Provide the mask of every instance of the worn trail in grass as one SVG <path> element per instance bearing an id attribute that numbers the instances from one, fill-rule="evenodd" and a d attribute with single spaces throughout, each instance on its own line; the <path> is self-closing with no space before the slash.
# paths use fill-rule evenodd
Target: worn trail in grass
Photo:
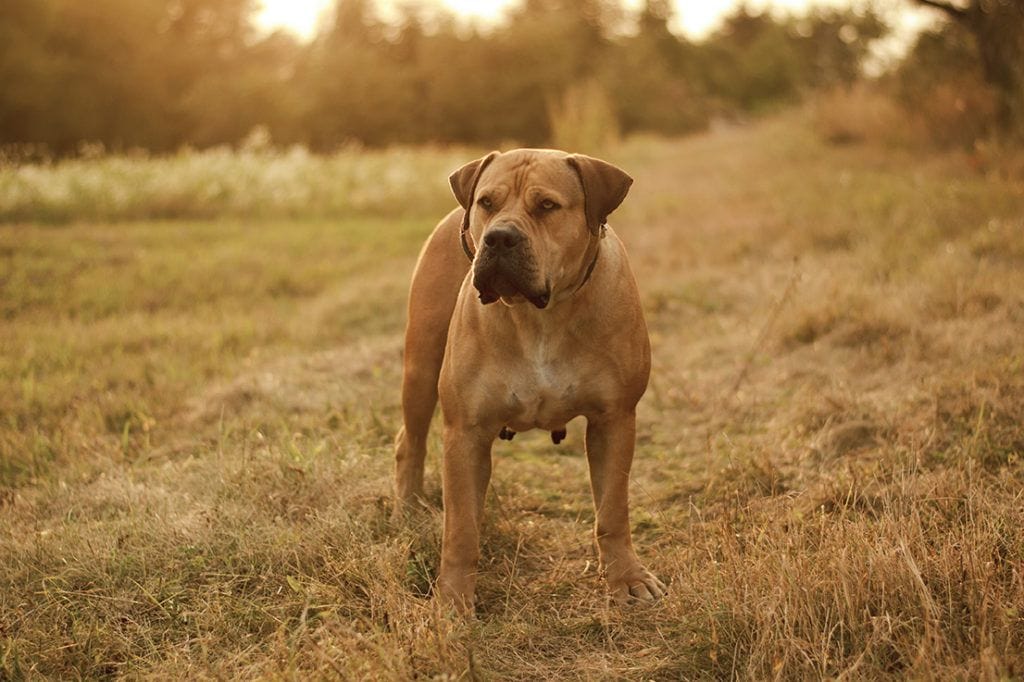
<path id="1" fill-rule="evenodd" d="M 637 545 L 649 565 L 672 584 L 670 597 L 652 608 L 620 611 L 607 606 L 589 535 L 592 517 L 579 423 L 558 448 L 537 433 L 497 444 L 476 622 L 464 625 L 436 612 L 428 593 L 440 539 L 436 512 L 400 529 L 388 524 L 392 438 L 396 428 L 404 290 L 416 251 L 437 215 L 375 220 L 87 224 L 1 227 L 3 493 L 0 511 L 0 669 L 3 675 L 297 676 L 307 671 L 347 678 L 461 675 L 504 678 L 879 677 L 1011 676 L 1024 674 L 1024 428 L 1024 187 L 971 174 L 960 158 L 822 146 L 795 116 L 682 141 L 633 140 L 608 155 L 636 175 L 634 192 L 613 221 L 635 260 L 654 344 L 655 374 L 642 406 L 632 492 Z M 428 488 L 440 500 L 434 466 Z"/>

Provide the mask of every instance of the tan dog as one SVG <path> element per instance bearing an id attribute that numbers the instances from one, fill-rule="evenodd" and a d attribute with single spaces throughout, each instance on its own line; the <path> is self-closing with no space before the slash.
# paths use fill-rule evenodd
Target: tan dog
<path id="1" fill-rule="evenodd" d="M 460 609 L 472 609 L 485 495 L 491 471 L 491 448 L 496 436 L 510 439 L 514 432 L 537 428 L 551 431 L 556 444 L 564 435 L 565 423 L 581 414 L 587 419 L 586 448 L 596 512 L 596 538 L 609 587 L 617 601 L 652 600 L 664 594 L 666 587 L 640 564 L 632 546 L 628 513 L 628 482 L 635 441 L 635 406 L 647 387 L 650 365 L 649 339 L 634 278 L 622 243 L 604 222 L 625 197 L 633 179 L 613 165 L 589 157 L 548 150 L 517 150 L 502 154 L 496 152 L 465 165 L 449 178 L 460 207 L 438 224 L 420 254 L 411 285 L 402 392 L 404 426 L 396 440 L 396 512 L 422 495 L 427 432 L 439 394 L 444 420 L 443 496 L 444 524 L 438 591 Z"/>

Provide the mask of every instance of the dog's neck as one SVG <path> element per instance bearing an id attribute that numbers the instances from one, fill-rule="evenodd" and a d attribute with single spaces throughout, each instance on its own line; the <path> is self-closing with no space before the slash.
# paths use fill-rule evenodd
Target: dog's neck
<path id="1" fill-rule="evenodd" d="M 591 238 L 583 260 L 586 265 L 580 278 L 563 289 L 552 294 L 552 306 L 577 298 L 591 279 L 600 261 L 609 258 L 611 250 L 603 246 L 607 232 L 607 225 L 601 225 L 598 233 Z"/>

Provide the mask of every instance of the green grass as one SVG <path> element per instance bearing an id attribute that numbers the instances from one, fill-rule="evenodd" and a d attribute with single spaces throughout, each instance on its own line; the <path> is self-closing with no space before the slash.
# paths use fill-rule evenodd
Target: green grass
<path id="1" fill-rule="evenodd" d="M 655 368 L 641 411 L 632 493 L 635 540 L 648 566 L 671 583 L 669 597 L 651 608 L 610 608 L 595 563 L 581 423 L 558 448 L 540 433 L 499 444 L 479 579 L 479 617 L 469 624 L 447 617 L 429 597 L 441 537 L 437 510 L 403 528 L 389 524 L 391 441 L 397 428 L 405 288 L 418 246 L 449 203 L 444 174 L 461 160 L 436 151 L 390 153 L 419 171 L 394 186 L 397 196 L 424 197 L 401 210 L 309 206 L 310 218 L 274 209 L 258 220 L 230 207 L 219 220 L 143 220 L 130 212 L 97 213 L 94 198 L 65 205 L 60 216 L 29 201 L 18 211 L 33 220 L 0 227 L 0 678 L 101 676 L 439 679 L 942 678 L 1012 679 L 1024 674 L 1024 426 L 1024 187 L 975 175 L 960 156 L 891 153 L 872 146 L 828 148 L 813 137 L 804 118 L 792 116 L 685 140 L 632 139 L 609 154 L 637 177 L 632 194 L 612 221 L 632 253 L 652 332 Z M 437 433 L 433 435 L 427 492 L 440 504 Z M 156 173 L 162 162 L 140 159 L 136 174 Z M 329 188 L 340 160 L 314 181 Z"/>

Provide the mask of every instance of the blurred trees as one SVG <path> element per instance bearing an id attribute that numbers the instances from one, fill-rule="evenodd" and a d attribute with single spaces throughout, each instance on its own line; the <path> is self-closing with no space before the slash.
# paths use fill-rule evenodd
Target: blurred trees
<path id="1" fill-rule="evenodd" d="M 948 23 L 936 29 L 921 34 L 889 83 L 896 100 L 919 126 L 923 135 L 934 144 L 945 147 L 972 147 L 976 141 L 998 127 L 996 92 L 986 83 L 975 39 L 961 25 Z"/>
<path id="2" fill-rule="evenodd" d="M 6 0 L 0 7 L 0 80 L 3 84 L 0 109 L 0 128 L 5 141 L 43 142 L 63 150 L 82 140 L 99 140 L 128 144 L 148 143 L 160 148 L 165 138 L 175 135 L 163 121 L 161 84 L 149 79 L 150 74 L 165 68 L 151 39 L 160 20 L 159 11 L 150 1 L 128 3 L 118 0 L 98 0 L 84 4 L 70 0 Z"/>
<path id="3" fill-rule="evenodd" d="M 255 0 L 2 0 L 0 8 L 0 143 L 41 143 L 58 153 L 73 152 L 82 141 L 100 142 L 111 148 L 169 149 L 239 142 L 257 126 L 267 130 L 274 141 L 328 149 L 353 140 L 367 144 L 442 142 L 546 144 L 572 127 L 597 102 L 610 128 L 675 134 L 704 127 L 711 117 L 759 110 L 798 98 L 810 89 L 855 80 L 870 44 L 886 29 L 874 14 L 822 9 L 800 18 L 780 18 L 739 7 L 716 34 L 697 44 L 671 33 L 672 10 L 668 0 L 649 0 L 632 14 L 614 0 L 523 0 L 502 23 L 487 30 L 460 25 L 435 7 L 407 2 L 397 20 L 382 21 L 372 0 L 336 0 L 333 16 L 311 43 L 303 44 L 285 34 L 260 35 L 251 24 Z"/>
<path id="4" fill-rule="evenodd" d="M 978 65 L 985 80 L 994 91 L 997 99 L 997 120 L 1002 130 L 1024 136 L 1024 43 L 1024 0 L 969 0 L 957 3 L 940 0 L 916 0 L 917 4 L 938 9 L 950 19 L 955 28 L 944 32 L 952 35 L 959 31 L 966 32 L 973 40 L 973 58 L 967 64 L 967 68 L 974 64 Z M 934 57 L 942 46 L 934 42 L 918 46 L 919 50 L 924 50 Z M 957 44 L 956 35 L 946 43 L 963 56 L 964 46 Z M 953 67 L 958 71 L 963 71 L 965 62 L 961 61 Z"/>
<path id="5" fill-rule="evenodd" d="M 669 29 L 672 14 L 668 0 L 647 0 L 639 15 L 635 34 L 622 37 L 616 45 L 616 54 L 607 63 L 603 80 L 616 107 L 616 113 L 624 132 L 647 130 L 671 134 L 682 133 L 704 127 L 709 119 L 709 107 L 704 78 L 697 56 L 697 47 L 674 35 Z"/>
<path id="6" fill-rule="evenodd" d="M 886 33 L 886 26 L 877 15 L 870 11 L 859 13 L 849 9 L 815 8 L 805 17 L 783 21 L 774 20 L 770 15 L 753 13 L 743 6 L 726 18 L 721 29 L 707 41 L 704 58 L 704 70 L 709 81 L 709 90 L 722 96 L 731 104 L 750 111 L 783 100 L 793 100 L 808 89 L 850 84 L 861 76 L 860 66 L 872 43 Z"/>
<path id="7" fill-rule="evenodd" d="M 59 153 L 72 150 L 82 141 L 101 142 L 113 148 L 142 147 L 157 150 L 173 149 L 183 144 L 205 145 L 237 140 L 255 125 L 280 121 L 279 91 L 285 87 L 300 46 L 284 35 L 257 36 L 251 23 L 254 0 L 3 0 L 0 9 L 0 142 L 44 143 Z"/>

